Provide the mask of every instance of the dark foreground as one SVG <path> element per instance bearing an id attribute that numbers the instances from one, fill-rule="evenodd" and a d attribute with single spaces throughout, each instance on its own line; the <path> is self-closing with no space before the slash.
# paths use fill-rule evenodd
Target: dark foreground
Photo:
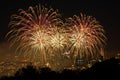
<path id="1" fill-rule="evenodd" d="M 86 70 L 81 71 L 77 70 L 65 70 L 61 72 L 57 72 L 53 71 L 48 68 L 44 68 L 37 70 L 32 66 L 28 65 L 30 66 L 27 66 L 27 68 L 23 68 L 17 71 L 14 76 L 9 76 L 11 77 L 4 76 L 0 78 L 0 80 L 120 80 L 120 61 L 119 59 L 111 58 L 111 59 L 101 62 L 96 63 L 90 68 Z"/>

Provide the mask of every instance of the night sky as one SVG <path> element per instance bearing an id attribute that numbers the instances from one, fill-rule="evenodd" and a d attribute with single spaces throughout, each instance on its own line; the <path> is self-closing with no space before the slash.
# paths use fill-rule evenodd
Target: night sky
<path id="1" fill-rule="evenodd" d="M 34 6 L 40 2 L 43 6 L 44 5 L 48 7 L 51 7 L 55 9 L 58 9 L 62 16 L 62 19 L 66 18 L 71 17 L 74 15 L 79 15 L 81 13 L 95 17 L 100 24 L 101 25 L 103 26 L 105 31 L 106 31 L 106 35 L 108 39 L 106 48 L 107 52 L 120 52 L 120 13 L 119 2 L 115 2 L 115 0 L 109 1 L 111 0 L 106 1 L 106 0 L 88 0 L 0 0 L 0 39 L 1 43 L 6 40 L 4 37 L 8 30 L 9 30 L 8 25 L 8 24 L 10 20 L 10 16 L 13 14 L 17 13 L 18 9 L 22 9 L 21 8 L 25 10 L 28 9 L 29 6 Z"/>

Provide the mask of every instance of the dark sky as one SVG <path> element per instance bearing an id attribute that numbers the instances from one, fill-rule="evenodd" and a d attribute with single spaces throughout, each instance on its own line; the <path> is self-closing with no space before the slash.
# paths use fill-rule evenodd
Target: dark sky
<path id="1" fill-rule="evenodd" d="M 83 13 L 87 15 L 90 15 L 96 18 L 104 28 L 105 29 L 107 38 L 108 38 L 107 43 L 106 49 L 110 52 L 114 51 L 112 52 L 120 51 L 120 13 L 119 2 L 116 2 L 116 0 L 111 0 L 113 1 L 107 0 L 75 0 L 0 0 L 0 41 L 4 41 L 5 40 L 4 37 L 8 30 L 8 24 L 10 20 L 10 16 L 13 14 L 17 13 L 17 10 L 22 8 L 23 9 L 27 9 L 30 5 L 35 6 L 39 1 L 42 5 L 46 5 L 47 7 L 51 7 L 55 9 L 58 9 L 59 11 L 65 19 L 66 18 L 71 17 L 76 14 L 76 15 L 80 15 L 78 14 Z"/>

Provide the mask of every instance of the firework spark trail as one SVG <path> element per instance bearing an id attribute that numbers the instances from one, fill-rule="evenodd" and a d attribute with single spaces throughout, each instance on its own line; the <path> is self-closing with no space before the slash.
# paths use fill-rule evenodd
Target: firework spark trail
<path id="1" fill-rule="evenodd" d="M 71 30 L 69 38 L 71 45 L 70 44 L 70 49 L 71 53 L 74 53 L 75 60 L 78 56 L 81 58 L 85 58 L 85 56 L 87 60 L 90 57 L 94 57 L 96 55 L 100 55 L 97 53 L 101 50 L 100 49 L 104 47 L 105 43 L 106 36 L 105 38 L 103 27 L 98 23 L 99 22 L 95 20 L 97 19 L 90 17 L 92 16 L 87 16 L 82 14 L 79 16 L 74 16 L 73 18 L 69 18 L 68 21 L 70 21 L 70 22 L 72 26 L 70 28 L 70 32 Z"/>

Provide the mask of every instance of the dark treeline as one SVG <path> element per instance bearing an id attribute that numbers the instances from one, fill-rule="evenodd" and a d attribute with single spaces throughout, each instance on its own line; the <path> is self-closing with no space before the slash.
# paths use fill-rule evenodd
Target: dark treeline
<path id="1" fill-rule="evenodd" d="M 25 68 L 23 68 L 17 71 L 14 76 L 10 76 L 10 77 L 5 76 L 1 77 L 1 79 L 0 80 L 120 80 L 120 60 L 118 59 L 112 58 L 110 59 L 102 62 L 98 62 L 94 64 L 91 68 L 84 70 L 81 71 L 77 70 L 68 70 L 66 69 L 61 72 L 57 72 L 50 70 L 52 69 L 46 68 L 36 69 L 31 65 L 29 65 Z"/>

